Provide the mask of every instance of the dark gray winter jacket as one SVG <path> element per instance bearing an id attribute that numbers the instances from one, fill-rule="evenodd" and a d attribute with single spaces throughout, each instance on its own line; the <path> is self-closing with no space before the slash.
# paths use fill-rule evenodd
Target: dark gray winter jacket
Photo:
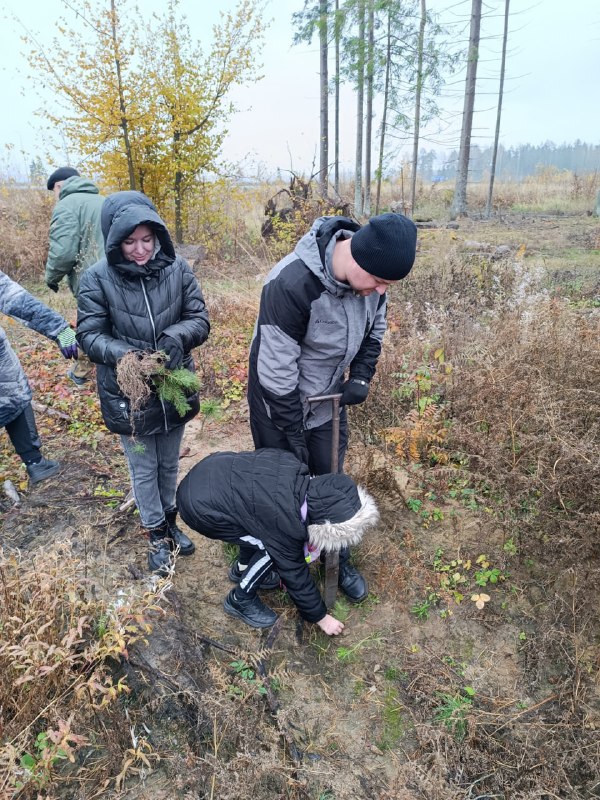
<path id="1" fill-rule="evenodd" d="M 52 340 L 68 326 L 67 320 L 40 301 L 0 270 L 0 312 L 14 318 Z M 32 399 L 31 389 L 19 361 L 8 340 L 5 332 L 0 326 L 0 426 L 5 426 L 17 418 Z"/>
<path id="2" fill-rule="evenodd" d="M 97 366 L 97 385 L 105 424 L 112 432 L 128 435 L 132 433 L 128 401 L 119 390 L 116 379 L 116 365 L 125 353 L 134 350 L 160 350 L 159 339 L 162 334 L 178 339 L 184 351 L 184 368 L 195 370 L 190 350 L 206 341 L 210 328 L 205 304 L 199 284 L 187 262 L 176 254 L 168 230 L 149 198 L 138 192 L 117 192 L 105 200 L 102 210 L 102 223 L 106 257 L 85 272 L 82 277 L 78 299 L 77 340 L 82 349 Z M 161 400 L 154 393 L 147 405 L 134 417 L 134 432 L 139 435 L 151 435 L 167 431 L 183 424 L 199 411 L 199 401 L 197 393 L 188 399 L 192 409 L 181 418 L 172 404 Z M 146 224 L 154 230 L 159 246 L 153 258 L 143 267 L 123 258 L 120 245 L 140 224 Z"/>
<path id="3" fill-rule="evenodd" d="M 262 294 L 249 361 L 248 398 L 251 412 L 262 404 L 272 422 L 281 430 L 290 432 L 317 427 L 331 420 L 331 403 L 324 403 L 309 407 L 308 396 L 337 393 L 346 375 L 370 381 L 375 371 L 386 326 L 386 295 L 372 294 L 366 297 L 357 295 L 348 284 L 337 281 L 333 275 L 331 261 L 333 247 L 337 239 L 351 236 L 361 226 L 346 217 L 321 217 L 314 222 L 310 232 L 301 239 L 295 250 L 276 265 L 267 277 Z"/>

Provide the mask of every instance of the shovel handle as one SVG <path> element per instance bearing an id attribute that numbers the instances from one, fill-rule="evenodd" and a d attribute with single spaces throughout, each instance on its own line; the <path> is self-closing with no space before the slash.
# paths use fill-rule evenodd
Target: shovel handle
<path id="1" fill-rule="evenodd" d="M 342 395 L 340 392 L 336 394 L 314 396 L 307 398 L 309 404 L 328 401 L 332 403 L 332 432 L 331 455 L 331 473 L 337 473 L 339 468 L 339 408 Z M 325 593 L 324 602 L 329 611 L 334 606 L 336 598 L 339 573 L 339 553 L 337 552 L 326 553 L 325 560 Z"/>

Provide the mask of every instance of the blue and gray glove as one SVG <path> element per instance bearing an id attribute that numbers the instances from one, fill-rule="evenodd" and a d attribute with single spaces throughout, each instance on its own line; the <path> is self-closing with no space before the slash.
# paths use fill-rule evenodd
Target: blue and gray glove
<path id="1" fill-rule="evenodd" d="M 351 378 L 342 385 L 342 396 L 340 400 L 340 405 L 349 405 L 360 404 L 366 400 L 370 386 L 368 381 L 356 378 Z"/>
<path id="2" fill-rule="evenodd" d="M 184 352 L 181 342 L 178 338 L 172 337 L 166 334 L 162 334 L 158 340 L 158 349 L 165 352 L 168 358 L 168 359 L 165 365 L 167 369 L 172 370 L 178 369 L 183 364 Z"/>
<path id="3" fill-rule="evenodd" d="M 78 351 L 75 332 L 70 326 L 64 329 L 57 335 L 56 340 L 60 349 L 61 353 L 65 359 L 78 359 Z"/>

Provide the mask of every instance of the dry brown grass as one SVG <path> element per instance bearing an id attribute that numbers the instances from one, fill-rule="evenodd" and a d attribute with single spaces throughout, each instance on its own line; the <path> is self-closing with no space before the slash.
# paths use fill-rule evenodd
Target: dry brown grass
<path id="1" fill-rule="evenodd" d="M 72 779 L 94 781 L 107 774 L 107 762 L 94 775 L 79 769 L 78 753 L 86 746 L 100 746 L 109 754 L 116 721 L 110 709 L 129 689 L 125 679 L 115 669 L 132 644 L 150 634 L 149 615 L 160 612 L 167 581 L 156 583 L 152 589 L 102 586 L 86 577 L 88 570 L 84 562 L 75 557 L 66 541 L 51 549 L 23 554 L 15 550 L 0 549 L 0 628 L 2 635 L 0 646 L 0 736 L 0 797 L 31 796 L 60 780 L 65 773 Z"/>

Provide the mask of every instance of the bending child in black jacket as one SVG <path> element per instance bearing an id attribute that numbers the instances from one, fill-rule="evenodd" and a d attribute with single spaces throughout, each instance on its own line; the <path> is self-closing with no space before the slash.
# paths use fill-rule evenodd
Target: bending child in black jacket
<path id="1" fill-rule="evenodd" d="M 224 602 L 224 610 L 252 627 L 263 628 L 273 625 L 278 616 L 259 599 L 258 588 L 276 588 L 280 578 L 304 619 L 315 623 L 329 635 L 338 635 L 345 625 L 329 614 L 310 573 L 308 563 L 324 551 L 328 552 L 359 543 L 367 528 L 376 525 L 379 516 L 374 499 L 345 474 L 327 474 L 310 478 L 308 468 L 291 453 L 280 449 L 264 448 L 251 452 L 224 452 L 211 454 L 194 466 L 180 484 L 177 493 L 177 505 L 182 519 L 194 530 L 210 538 L 240 545 L 240 561 L 230 570 L 229 577 L 240 584 L 230 591 Z"/>

